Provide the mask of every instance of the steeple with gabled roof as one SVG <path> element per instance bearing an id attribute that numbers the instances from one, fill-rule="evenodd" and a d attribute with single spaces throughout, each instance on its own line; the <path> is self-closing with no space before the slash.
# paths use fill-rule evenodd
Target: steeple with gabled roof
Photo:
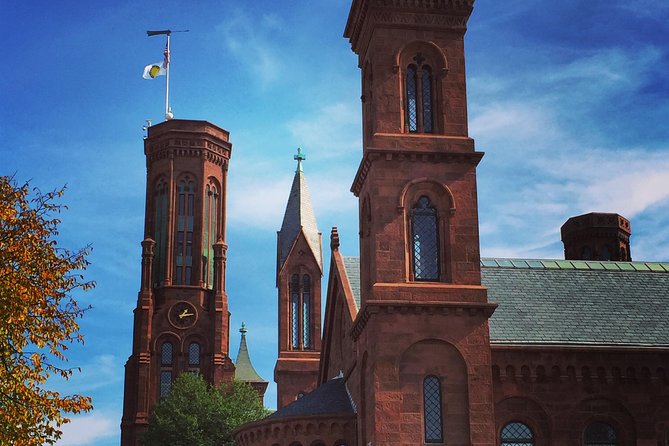
<path id="1" fill-rule="evenodd" d="M 277 235 L 277 270 L 278 306 L 278 345 L 279 355 L 274 372 L 274 379 L 277 384 L 277 408 L 283 407 L 296 399 L 298 395 L 313 390 L 317 383 L 318 368 L 321 345 L 321 299 L 322 255 L 321 234 L 318 229 L 309 191 L 302 166 L 305 156 L 300 148 L 294 158 L 298 162 L 281 228 Z"/>
<path id="2" fill-rule="evenodd" d="M 278 253 L 277 276 L 283 267 L 301 232 L 303 233 L 309 247 L 322 273 L 322 265 L 321 234 L 318 229 L 309 191 L 302 164 L 306 157 L 299 147 L 297 153 L 293 158 L 297 161 L 297 165 L 280 232 L 278 230 Z"/>
<path id="3" fill-rule="evenodd" d="M 241 337 L 240 345 L 235 366 L 235 380 L 242 381 L 250 384 L 259 394 L 262 400 L 268 385 L 268 381 L 265 381 L 258 373 L 253 366 L 250 357 L 247 346 L 246 337 L 247 330 L 243 321 L 240 329 Z"/>

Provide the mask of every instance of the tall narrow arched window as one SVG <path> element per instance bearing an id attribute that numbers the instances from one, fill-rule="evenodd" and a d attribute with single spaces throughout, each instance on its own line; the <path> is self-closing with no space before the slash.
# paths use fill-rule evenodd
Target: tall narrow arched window
<path id="1" fill-rule="evenodd" d="M 530 428 L 522 422 L 510 422 L 504 426 L 500 433 L 500 446 L 534 446 L 534 437 Z"/>
<path id="2" fill-rule="evenodd" d="M 178 183 L 177 206 L 177 222 L 176 232 L 174 278 L 176 285 L 190 285 L 192 280 L 193 252 L 194 201 L 195 187 L 194 181 L 187 180 L 182 180 Z"/>
<path id="3" fill-rule="evenodd" d="M 165 277 L 166 247 L 167 243 L 168 203 L 168 189 L 167 184 L 163 179 L 156 184 L 154 192 L 154 239 L 155 243 L 154 270 L 154 284 L 159 287 Z"/>
<path id="4" fill-rule="evenodd" d="M 416 65 L 412 64 L 407 67 L 406 74 L 405 91 L 406 89 L 406 103 L 405 107 L 406 111 L 406 120 L 407 130 L 412 133 L 418 131 L 418 119 L 417 86 L 417 70 Z"/>
<path id="5" fill-rule="evenodd" d="M 439 280 L 439 244 L 437 210 L 431 206 L 430 199 L 426 196 L 421 196 L 412 210 L 411 227 L 411 241 L 413 276 L 414 280 L 435 281 Z"/>
<path id="6" fill-rule="evenodd" d="M 423 387 L 423 410 L 425 443 L 443 443 L 442 398 L 441 384 L 439 378 L 435 376 L 428 376 L 424 378 Z"/>
<path id="7" fill-rule="evenodd" d="M 615 429 L 607 423 L 601 422 L 592 422 L 586 429 L 584 433 L 584 446 L 617 446 L 618 444 L 617 435 Z"/>
<path id="8" fill-rule="evenodd" d="M 204 204 L 205 212 L 205 216 L 204 220 L 202 256 L 203 260 L 202 269 L 202 281 L 207 288 L 213 288 L 214 274 L 214 256 L 213 245 L 216 243 L 218 234 L 217 227 L 217 218 L 219 206 L 218 202 L 219 196 L 216 186 L 212 184 L 208 184 L 205 189 Z"/>
<path id="9" fill-rule="evenodd" d="M 164 342 L 161 347 L 160 362 L 161 367 L 160 376 L 160 397 L 166 396 L 169 392 L 171 387 L 172 379 L 173 353 L 173 344 L 170 342 Z"/>
<path id="10" fill-rule="evenodd" d="M 290 288 L 290 330 L 291 348 L 294 350 L 307 350 L 312 348 L 311 330 L 312 322 L 311 318 L 312 300 L 312 284 L 310 276 L 306 274 L 301 277 L 296 273 L 291 277 Z"/>
<path id="11" fill-rule="evenodd" d="M 190 342 L 188 350 L 188 364 L 190 372 L 195 372 L 199 371 L 200 361 L 200 357 L 201 351 L 200 344 L 196 342 Z"/>
<path id="12" fill-rule="evenodd" d="M 302 343 L 304 349 L 310 349 L 311 347 L 310 329 L 311 325 L 311 281 L 309 275 L 304 275 L 302 285 L 302 332 L 303 336 Z"/>
<path id="13" fill-rule="evenodd" d="M 290 300 L 291 342 L 292 349 L 300 349 L 300 297 L 299 276 L 296 274 L 291 277 L 290 292 Z"/>
<path id="14" fill-rule="evenodd" d="M 412 58 L 413 62 L 406 66 L 404 87 L 405 91 L 405 126 L 407 132 L 414 133 L 433 133 L 433 103 L 434 83 L 432 69 L 429 65 L 425 64 L 426 58 L 419 52 Z"/>

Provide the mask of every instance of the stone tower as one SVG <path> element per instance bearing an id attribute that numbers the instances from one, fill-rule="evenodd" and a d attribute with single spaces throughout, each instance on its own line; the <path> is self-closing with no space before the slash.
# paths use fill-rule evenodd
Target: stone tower
<path id="1" fill-rule="evenodd" d="M 565 260 L 631 261 L 630 241 L 631 227 L 629 220 L 618 214 L 612 213 L 590 213 L 569 218 L 561 228 L 561 236 L 564 246 Z"/>
<path id="2" fill-rule="evenodd" d="M 145 221 L 145 238 L 142 244 L 142 262 L 141 285 L 134 315 L 133 350 L 126 364 L 121 446 L 135 446 L 147 426 L 149 416 L 157 400 L 169 391 L 172 381 L 181 373 L 188 371 L 201 373 L 204 378 L 214 384 L 232 380 L 235 368 L 229 357 L 229 314 L 225 283 L 226 244 L 225 233 L 226 176 L 232 147 L 228 132 L 206 121 L 180 120 L 175 119 L 150 127 L 144 145 L 147 164 L 147 179 Z"/>
<path id="3" fill-rule="evenodd" d="M 321 301 L 322 247 L 321 234 L 318 230 L 302 165 L 305 158 L 300 149 L 295 157 L 297 165 L 281 228 L 278 232 L 277 245 L 278 331 L 278 357 L 274 372 L 274 379 L 277 384 L 277 409 L 295 400 L 299 395 L 313 390 L 317 384 L 321 343 Z"/>
<path id="4" fill-rule="evenodd" d="M 361 401 L 358 407 L 358 444 L 390 445 L 436 443 L 454 445 L 495 445 L 488 319 L 496 306 L 487 302 L 486 289 L 481 286 L 476 175 L 476 167 L 484 153 L 475 151 L 474 142 L 468 135 L 464 40 L 468 19 L 473 8 L 473 0 L 353 0 L 345 31 L 362 71 L 363 156 L 351 190 L 359 198 L 361 303 L 351 334 L 356 342 Z M 426 423 L 422 423 L 423 407 L 428 408 Z M 448 427 L 441 424 L 442 414 L 449 419 Z"/>

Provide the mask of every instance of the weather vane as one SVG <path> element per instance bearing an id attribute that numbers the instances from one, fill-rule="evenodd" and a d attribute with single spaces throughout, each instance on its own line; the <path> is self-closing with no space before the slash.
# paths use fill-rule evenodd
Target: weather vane
<path id="1" fill-rule="evenodd" d="M 152 30 L 147 31 L 147 36 L 150 37 L 158 35 L 166 35 L 167 38 L 163 61 L 148 65 L 145 67 L 143 77 L 146 79 L 152 79 L 158 76 L 165 75 L 166 79 L 165 108 L 165 119 L 169 120 L 173 118 L 173 114 L 170 106 L 169 105 L 169 77 L 170 55 L 170 37 L 172 33 L 176 33 L 189 32 L 189 30 Z"/>

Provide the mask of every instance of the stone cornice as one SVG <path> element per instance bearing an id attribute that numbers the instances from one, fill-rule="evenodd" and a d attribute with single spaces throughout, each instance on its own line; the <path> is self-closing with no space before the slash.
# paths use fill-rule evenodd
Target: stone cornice
<path id="1" fill-rule="evenodd" d="M 353 3 L 350 11 L 344 34 L 350 40 L 353 51 L 360 55 L 364 60 L 364 53 L 372 33 L 373 26 L 384 26 L 401 27 L 406 26 L 428 28 L 443 28 L 466 31 L 467 22 L 473 8 L 474 0 L 358 0 Z"/>
<path id="2" fill-rule="evenodd" d="M 407 314 L 424 314 L 448 316 L 454 316 L 458 317 L 462 316 L 490 318 L 497 307 L 497 304 L 484 302 L 479 303 L 471 302 L 452 302 L 432 301 L 420 302 L 400 300 L 369 300 L 364 304 L 354 322 L 350 332 L 356 342 L 373 315 L 381 313 L 392 314 L 392 313 Z"/>
<path id="3" fill-rule="evenodd" d="M 467 163 L 477 166 L 484 154 L 483 152 L 453 152 L 434 150 L 426 150 L 399 148 L 395 149 L 381 149 L 369 148 L 365 152 L 358 169 L 350 190 L 357 197 L 358 197 L 372 164 L 379 161 L 404 161 L 434 163 L 439 162 L 456 163 Z"/>
<path id="4" fill-rule="evenodd" d="M 206 133 L 194 133 L 188 132 L 183 135 L 167 135 L 158 139 L 145 142 L 145 152 L 147 159 L 147 168 L 160 159 L 186 157 L 203 158 L 207 161 L 220 166 L 227 166 L 231 151 L 231 145 L 228 141 L 216 140 Z"/>

